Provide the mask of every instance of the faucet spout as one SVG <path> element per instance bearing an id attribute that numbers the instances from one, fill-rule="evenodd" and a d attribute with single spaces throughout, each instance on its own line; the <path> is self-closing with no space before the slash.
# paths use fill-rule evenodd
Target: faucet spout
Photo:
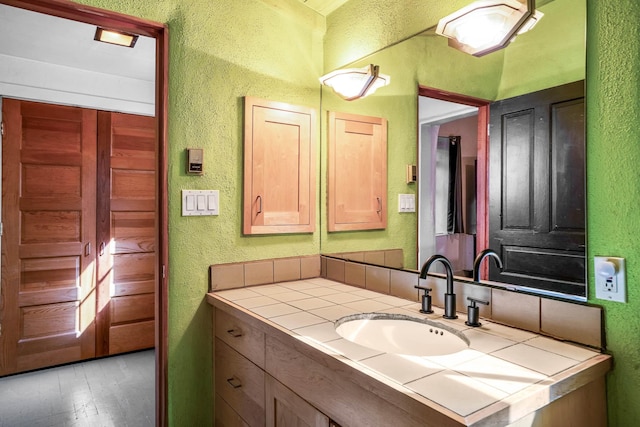
<path id="1" fill-rule="evenodd" d="M 429 270 L 432 264 L 436 262 L 440 262 L 444 265 L 446 274 L 445 312 L 443 317 L 447 319 L 455 319 L 458 317 L 456 313 L 456 297 L 453 288 L 453 269 L 449 260 L 442 255 L 437 254 L 430 257 L 423 265 L 421 269 L 420 276 L 421 279 L 426 279 Z"/>
<path id="2" fill-rule="evenodd" d="M 479 253 L 476 257 L 474 261 L 473 270 L 473 280 L 477 282 L 480 280 L 480 267 L 482 262 L 486 257 L 490 256 L 494 258 L 496 264 L 501 272 L 503 269 L 503 265 L 502 261 L 500 257 L 494 250 L 490 249 L 485 249 Z"/>

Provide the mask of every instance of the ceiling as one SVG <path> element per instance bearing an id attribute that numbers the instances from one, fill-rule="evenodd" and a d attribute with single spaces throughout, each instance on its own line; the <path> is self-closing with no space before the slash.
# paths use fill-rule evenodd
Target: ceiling
<path id="1" fill-rule="evenodd" d="M 324 16 L 326 16 L 347 2 L 349 0 L 299 0 L 300 2 Z"/>
<path id="2" fill-rule="evenodd" d="M 22 9 L 0 4 L 0 57 L 4 55 L 85 70 L 147 81 L 155 81 L 155 39 L 141 36 L 133 49 L 94 41 L 95 26 L 29 11 Z M 325 17 L 349 0 L 298 0 Z M 114 56 L 120 59 L 113 61 Z"/>
<path id="3" fill-rule="evenodd" d="M 140 36 L 134 48 L 128 48 L 94 41 L 96 26 L 42 14 L 0 4 L 0 55 L 4 55 L 91 71 L 147 81 L 155 81 L 155 39 L 147 37 Z M 114 54 L 120 59 L 114 61 Z"/>

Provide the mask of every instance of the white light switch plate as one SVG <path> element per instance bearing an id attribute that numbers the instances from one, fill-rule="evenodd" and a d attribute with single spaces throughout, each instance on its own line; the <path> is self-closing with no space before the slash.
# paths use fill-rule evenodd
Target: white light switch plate
<path id="1" fill-rule="evenodd" d="M 219 190 L 182 190 L 182 216 L 202 216 L 219 215 Z"/>
<path id="2" fill-rule="evenodd" d="M 415 199 L 415 194 L 398 194 L 398 212 L 416 212 Z"/>

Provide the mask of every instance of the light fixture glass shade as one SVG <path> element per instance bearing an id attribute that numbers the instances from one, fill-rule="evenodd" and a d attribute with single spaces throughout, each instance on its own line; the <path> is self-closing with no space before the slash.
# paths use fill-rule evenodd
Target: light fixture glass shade
<path id="1" fill-rule="evenodd" d="M 94 40 L 116 45 L 128 47 L 133 48 L 138 38 L 138 35 L 130 34 L 118 31 L 104 29 L 97 26 L 95 35 Z"/>
<path id="2" fill-rule="evenodd" d="M 475 56 L 482 56 L 505 47 L 514 39 L 515 35 L 528 31 L 542 18 L 543 14 L 535 10 L 534 0 L 479 0 L 441 19 L 436 29 L 436 33 L 449 38 L 449 45 L 457 49 Z"/>
<path id="3" fill-rule="evenodd" d="M 378 66 L 372 64 L 361 69 L 354 68 L 337 70 L 323 76 L 319 79 L 321 83 L 330 87 L 340 96 L 349 101 L 367 96 L 373 93 L 380 87 L 390 84 L 390 78 L 388 75 L 380 74 Z"/>

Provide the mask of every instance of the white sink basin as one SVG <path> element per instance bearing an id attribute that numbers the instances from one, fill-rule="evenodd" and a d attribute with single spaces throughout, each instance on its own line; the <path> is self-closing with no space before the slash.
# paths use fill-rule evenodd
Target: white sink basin
<path id="1" fill-rule="evenodd" d="M 466 336 L 452 328 L 440 323 L 399 314 L 383 313 L 363 313 L 342 317 L 335 322 L 336 332 L 345 339 L 360 345 L 388 353 L 421 356 L 436 356 L 454 353 L 469 348 L 469 341 Z"/>

